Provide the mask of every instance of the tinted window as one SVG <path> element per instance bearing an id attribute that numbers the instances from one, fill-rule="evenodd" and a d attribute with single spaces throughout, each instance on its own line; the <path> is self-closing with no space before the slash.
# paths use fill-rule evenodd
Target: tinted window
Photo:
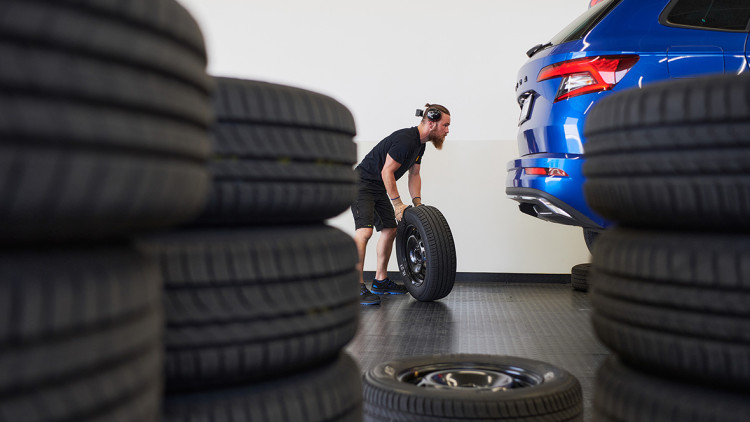
<path id="1" fill-rule="evenodd" d="M 550 40 L 551 45 L 556 45 L 582 38 L 602 20 L 621 0 L 604 0 L 589 9 L 561 31 Z"/>
<path id="2" fill-rule="evenodd" d="M 667 19 L 668 23 L 672 24 L 711 29 L 744 31 L 747 27 L 750 19 L 750 2 L 747 0 L 677 0 L 669 12 Z"/>

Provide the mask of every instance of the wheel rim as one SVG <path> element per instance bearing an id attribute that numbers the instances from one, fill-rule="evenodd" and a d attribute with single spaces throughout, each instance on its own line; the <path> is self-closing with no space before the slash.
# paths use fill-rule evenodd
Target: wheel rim
<path id="1" fill-rule="evenodd" d="M 483 392 L 496 392 L 529 387 L 541 384 L 546 380 L 544 376 L 520 367 L 484 364 L 453 362 L 454 363 L 442 363 L 410 368 L 398 375 L 397 379 L 402 382 L 425 388 L 452 390 L 469 390 Z"/>
<path id="2" fill-rule="evenodd" d="M 408 226 L 406 232 L 405 249 L 405 255 L 404 259 L 407 275 L 412 285 L 419 288 L 424 282 L 426 273 L 427 258 L 424 243 L 418 230 L 413 226 Z"/>
<path id="3" fill-rule="evenodd" d="M 509 376 L 500 372 L 486 370 L 466 369 L 448 369 L 450 370 L 436 371 L 432 372 L 423 377 L 417 385 L 421 387 L 426 387 L 448 389 L 468 389 L 498 391 L 511 388 L 514 380 Z"/>

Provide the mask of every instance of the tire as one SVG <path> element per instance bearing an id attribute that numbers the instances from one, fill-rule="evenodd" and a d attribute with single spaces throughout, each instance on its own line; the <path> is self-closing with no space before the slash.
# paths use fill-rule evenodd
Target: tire
<path id="1" fill-rule="evenodd" d="M 206 164 L 210 150 L 209 129 L 212 119 L 210 100 L 212 82 L 205 72 L 206 59 L 201 32 L 193 18 L 174 0 L 137 0 L 125 2 L 99 2 L 24 0 L 4 1 L 2 8 L 0 55 L 11 65 L 0 68 L 0 191 L 0 242 L 97 239 L 180 223 L 195 217 L 204 206 L 210 180 Z"/>
<path id="2" fill-rule="evenodd" d="M 601 232 L 601 230 L 591 229 L 587 228 L 583 228 L 583 233 L 586 246 L 590 253 L 593 251 L 593 246 L 598 236 Z"/>
<path id="3" fill-rule="evenodd" d="M 653 232 L 615 229 L 600 236 L 593 262 L 593 327 L 599 339 L 629 364 L 656 372 L 714 385 L 719 378 L 724 385 L 750 386 L 750 311 L 746 305 L 750 300 L 750 268 L 746 264 L 750 241 L 746 236 L 696 233 Z"/>
<path id="4" fill-rule="evenodd" d="M 186 422 L 199 421 L 226 422 L 243 421 L 268 422 L 360 422 L 362 418 L 362 388 L 359 370 L 353 359 L 343 353 L 335 362 L 283 378 L 279 377 L 264 383 L 256 383 L 231 389 L 219 390 L 178 395 L 167 395 L 165 399 L 164 422 Z"/>
<path id="5" fill-rule="evenodd" d="M 351 238 L 339 230 L 322 226 L 289 226 L 268 228 L 206 229 L 185 230 L 154 236 L 143 241 L 142 248 L 160 259 L 165 282 L 166 334 L 166 388 L 171 391 L 220 386 L 264 379 L 308 367 L 333 357 L 354 337 L 358 326 L 359 296 L 356 248 Z"/>
<path id="6" fill-rule="evenodd" d="M 738 422 L 745 421 L 750 413 L 750 405 L 745 394 L 723 390 L 719 388 L 704 387 L 669 379 L 655 377 L 626 367 L 611 356 L 602 365 L 596 373 L 593 404 L 595 421 L 644 422 L 689 421 L 722 422 Z M 721 380 L 715 380 L 717 385 Z"/>
<path id="7" fill-rule="evenodd" d="M 330 97 L 297 88 L 261 82 L 226 78 L 216 78 L 218 90 L 214 105 L 217 121 L 214 129 L 215 155 L 212 161 L 213 187 L 207 207 L 199 221 L 208 224 L 238 224 L 251 225 L 269 223 L 321 222 L 337 215 L 348 208 L 356 196 L 357 180 L 353 167 L 356 162 L 355 127 L 353 117 L 348 109 Z"/>
<path id="8" fill-rule="evenodd" d="M 571 283 L 574 290 L 583 292 L 587 292 L 589 288 L 589 283 L 588 281 L 591 265 L 589 262 L 585 264 L 579 264 L 572 267 L 571 272 Z"/>
<path id="9" fill-rule="evenodd" d="M 417 300 L 427 302 L 441 299 L 448 295 L 454 286 L 456 275 L 456 253 L 454 241 L 450 228 L 443 214 L 435 207 L 424 205 L 417 207 L 410 207 L 404 213 L 402 220 L 397 229 L 396 240 L 396 249 L 399 268 L 405 280 L 404 284 L 411 295 Z"/>
<path id="10" fill-rule="evenodd" d="M 750 108 L 750 78 L 743 76 L 725 76 L 721 75 L 654 84 L 641 89 L 625 91 L 605 98 L 593 108 L 586 122 L 585 196 L 592 209 L 605 218 L 633 227 L 691 228 L 698 226 L 709 229 L 730 230 L 750 228 L 750 222 L 745 218 L 750 212 Z"/>
<path id="11" fill-rule="evenodd" d="M 0 421 L 48 422 L 53 421 L 158 421 L 160 412 L 163 357 L 163 317 L 161 299 L 161 280 L 157 264 L 125 246 L 106 246 L 95 248 L 70 248 L 66 252 L 51 250 L 3 251 L 0 255 L 0 379 Z"/>
<path id="12" fill-rule="evenodd" d="M 405 358 L 377 365 L 364 375 L 365 418 L 369 421 L 403 421 L 414 422 L 487 420 L 518 421 L 540 420 L 551 421 L 581 421 L 583 409 L 581 386 L 577 379 L 566 371 L 543 362 L 517 357 L 461 354 L 453 355 Z M 482 372 L 497 379 L 510 375 L 513 383 L 508 390 L 481 391 L 475 383 L 487 381 L 479 381 L 469 375 L 454 375 L 461 369 L 475 373 Z M 439 371 L 451 371 L 455 374 L 450 377 L 460 383 L 465 382 L 472 387 L 453 387 L 417 386 L 418 383 L 430 379 L 429 375 L 435 374 L 436 385 L 440 385 L 449 375 L 439 376 Z"/>

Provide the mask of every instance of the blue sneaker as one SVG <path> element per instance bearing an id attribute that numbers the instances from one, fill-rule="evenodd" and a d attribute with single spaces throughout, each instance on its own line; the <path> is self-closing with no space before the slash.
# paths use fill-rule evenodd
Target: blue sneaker
<path id="1" fill-rule="evenodd" d="M 364 283 L 361 283 L 360 286 L 361 286 L 360 299 L 360 304 L 365 305 L 376 305 L 380 304 L 380 298 L 369 291 Z"/>
<path id="2" fill-rule="evenodd" d="M 396 283 L 392 281 L 388 278 L 382 280 L 374 279 L 372 285 L 372 292 L 376 294 L 404 294 L 408 292 L 405 286 Z"/>

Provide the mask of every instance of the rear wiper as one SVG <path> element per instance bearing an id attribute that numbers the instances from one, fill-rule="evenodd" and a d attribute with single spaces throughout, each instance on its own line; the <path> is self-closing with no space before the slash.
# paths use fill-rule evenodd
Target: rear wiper
<path id="1" fill-rule="evenodd" d="M 552 46 L 552 42 L 549 42 L 545 44 L 538 44 L 536 45 L 526 52 L 527 56 L 530 58 L 538 52 L 548 47 Z"/>

